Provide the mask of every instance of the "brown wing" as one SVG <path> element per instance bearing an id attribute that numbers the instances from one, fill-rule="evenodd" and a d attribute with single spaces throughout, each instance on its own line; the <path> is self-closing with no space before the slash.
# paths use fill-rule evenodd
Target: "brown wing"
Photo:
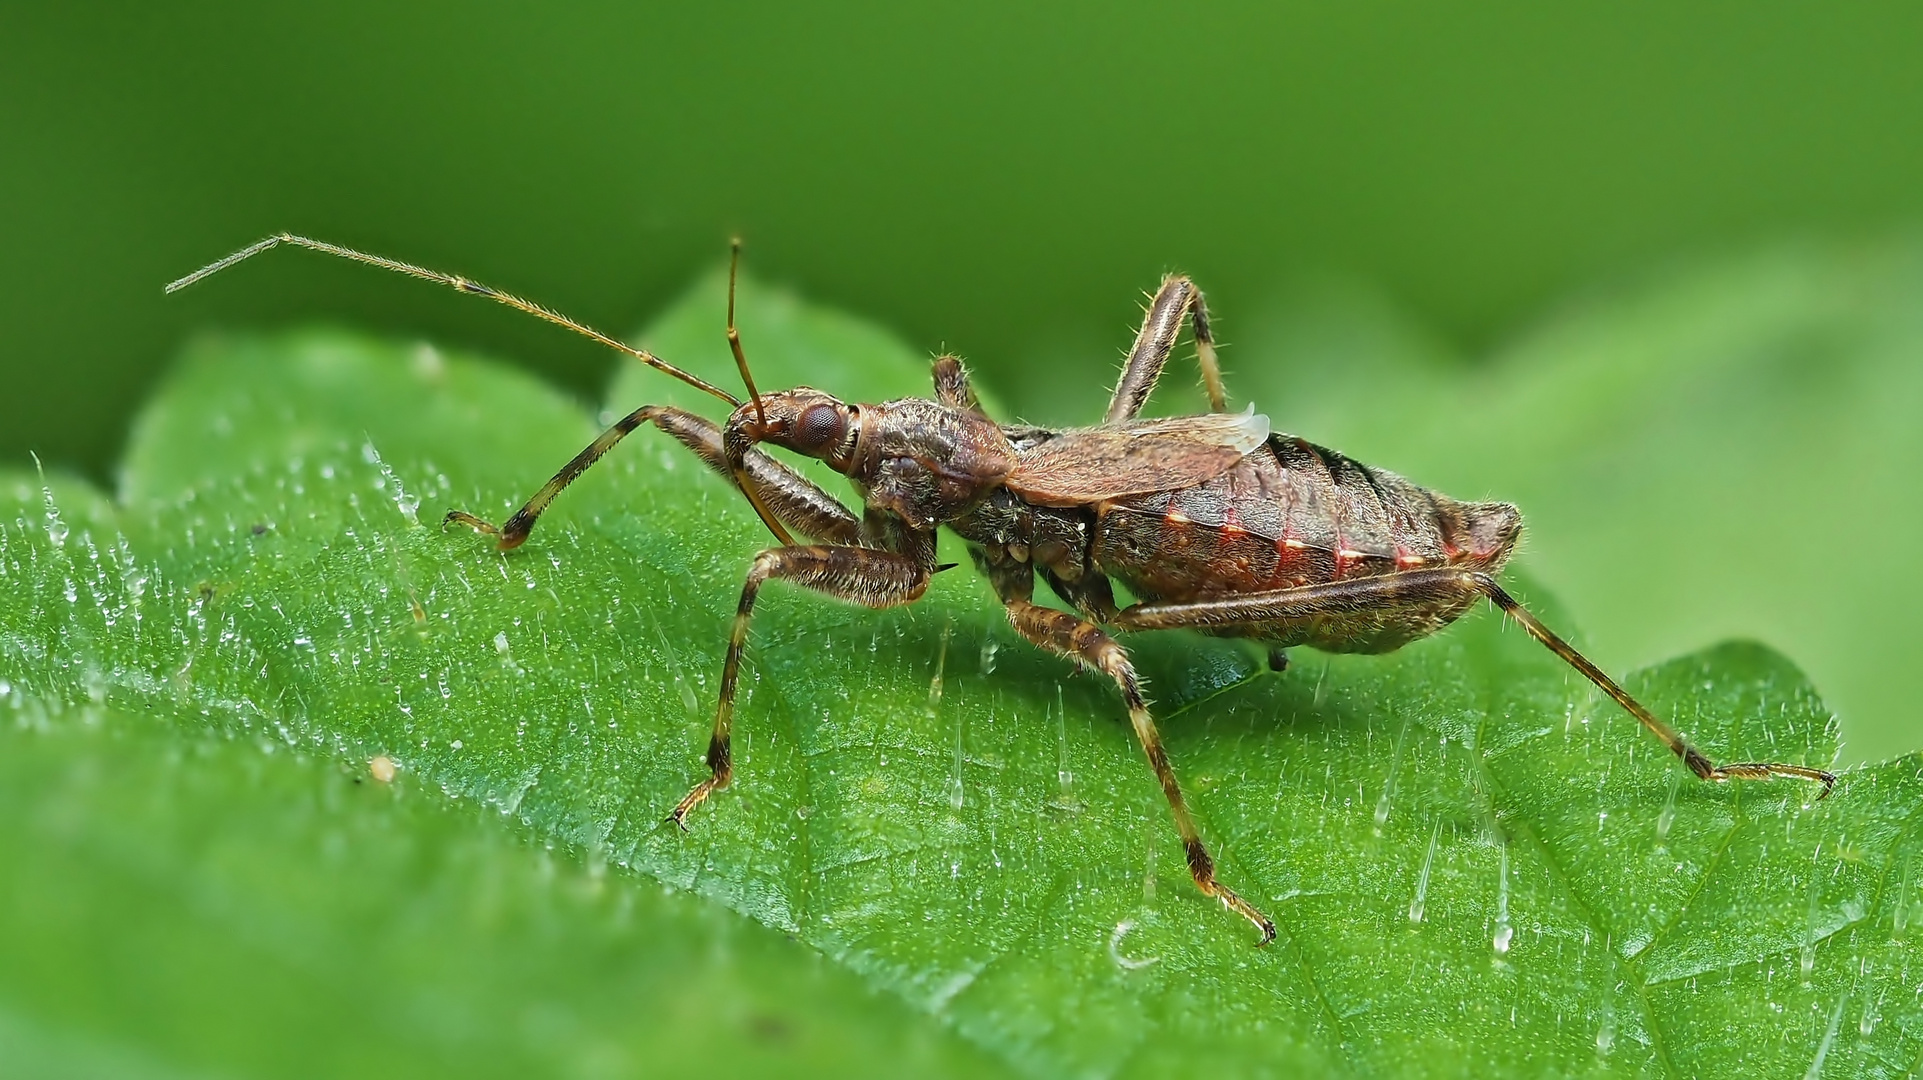
<path id="1" fill-rule="evenodd" d="M 1025 500 L 1044 506 L 1070 506 L 1144 493 L 1185 488 L 1218 476 L 1265 442 L 1269 433 L 1269 419 L 1250 410 L 1240 414 L 1217 414 L 1130 422 L 1058 433 L 1023 450 L 1005 485 Z"/>

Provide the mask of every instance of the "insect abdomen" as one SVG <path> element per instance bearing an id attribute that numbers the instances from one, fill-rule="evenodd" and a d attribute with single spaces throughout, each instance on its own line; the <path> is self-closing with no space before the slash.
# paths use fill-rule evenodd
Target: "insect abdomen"
<path id="1" fill-rule="evenodd" d="M 1146 599 L 1175 602 L 1210 596 L 1245 594 L 1452 564 L 1494 572 L 1512 550 L 1521 521 L 1515 507 L 1502 503 L 1462 503 L 1292 436 L 1272 435 L 1266 445 L 1217 478 L 1189 488 L 1120 499 L 1098 506 L 1093 555 L 1097 566 Z"/>

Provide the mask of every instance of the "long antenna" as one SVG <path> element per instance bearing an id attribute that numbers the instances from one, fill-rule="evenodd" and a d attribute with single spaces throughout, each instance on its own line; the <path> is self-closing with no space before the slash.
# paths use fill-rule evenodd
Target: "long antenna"
<path id="1" fill-rule="evenodd" d="M 742 245 L 741 238 L 737 236 L 731 239 L 731 256 L 727 308 L 727 337 L 741 376 L 755 408 L 757 423 L 765 426 L 766 421 L 761 398 L 752 378 L 735 320 L 736 297 L 739 259 Z"/>
<path id="2" fill-rule="evenodd" d="M 742 244 L 740 236 L 731 238 L 731 255 L 728 291 L 726 335 L 740 373 L 755 409 L 756 419 L 756 437 L 767 428 L 762 400 L 752 378 L 735 320 L 735 314 L 739 259 Z M 764 524 L 784 547 L 794 546 L 794 539 L 757 495 L 747 473 L 745 461 L 730 454 L 729 461 L 732 475 L 737 486 Z"/>
<path id="3" fill-rule="evenodd" d="M 280 233 L 248 246 L 167 285 L 164 292 L 170 294 L 281 244 L 293 245 L 448 286 L 460 292 L 487 298 L 570 330 L 630 356 L 738 409 L 742 402 L 729 393 L 660 359 L 650 352 L 630 346 L 602 332 L 545 307 L 457 275 L 441 273 L 411 264 L 292 234 Z M 747 368 L 737 341 L 734 347 L 745 379 Z"/>

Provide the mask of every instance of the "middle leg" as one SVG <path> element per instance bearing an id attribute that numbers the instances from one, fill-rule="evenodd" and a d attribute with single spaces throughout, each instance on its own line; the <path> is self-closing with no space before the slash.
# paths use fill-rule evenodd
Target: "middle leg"
<path id="1" fill-rule="evenodd" d="M 1191 876 L 1203 894 L 1220 900 L 1224 906 L 1250 920 L 1260 932 L 1259 946 L 1268 944 L 1276 936 L 1273 922 L 1215 877 L 1214 862 L 1201 838 L 1141 692 L 1140 681 L 1125 651 L 1098 625 L 1062 611 L 1032 603 L 1033 574 L 1028 565 L 998 559 L 978 549 L 975 556 L 1001 598 L 1013 628 L 1033 645 L 1110 676 L 1120 688 L 1135 732 L 1169 804 L 1181 839 Z"/>

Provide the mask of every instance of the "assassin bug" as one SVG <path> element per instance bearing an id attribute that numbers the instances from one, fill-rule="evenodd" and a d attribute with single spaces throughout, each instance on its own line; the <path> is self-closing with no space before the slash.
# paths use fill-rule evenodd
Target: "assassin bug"
<path id="1" fill-rule="evenodd" d="M 1494 579 L 1517 544 L 1522 521 L 1515 505 L 1459 502 L 1301 439 L 1270 431 L 1265 415 L 1228 412 L 1203 295 L 1186 276 L 1169 276 L 1153 297 L 1101 426 L 1064 431 L 994 422 L 981 410 L 960 360 L 946 354 L 933 360 L 934 397 L 850 405 L 809 386 L 764 395 L 756 389 L 735 323 L 733 256 L 726 335 L 748 394 L 746 402 L 655 356 L 536 304 L 461 277 L 299 236 L 280 233 L 167 285 L 170 293 L 284 242 L 431 281 L 504 304 L 594 339 L 727 403 L 733 411 L 723 425 L 671 406 L 639 407 L 586 447 L 501 526 L 456 509 L 444 518 L 495 537 L 503 552 L 521 546 L 552 499 L 629 433 L 651 422 L 739 489 L 781 546 L 762 551 L 751 563 L 732 628 L 706 762 L 710 772 L 669 814 L 676 824 L 732 778 L 730 736 L 741 661 L 754 601 L 766 580 L 781 580 L 875 609 L 915 602 L 937 571 L 936 529 L 945 525 L 969 543 L 972 557 L 991 582 L 1017 632 L 1034 645 L 1112 677 L 1171 809 L 1195 885 L 1256 925 L 1263 945 L 1274 939 L 1275 924 L 1221 881 L 1185 803 L 1126 652 L 1106 630 L 1189 629 L 1268 642 L 1278 668 L 1289 645 L 1335 652 L 1383 653 L 1440 630 L 1486 598 L 1643 724 L 1703 780 L 1791 777 L 1819 783 L 1826 797 L 1837 779 L 1825 770 L 1780 762 L 1716 765 L 1507 594 Z M 1186 322 L 1191 328 L 1212 413 L 1164 420 L 1138 418 Z M 763 442 L 823 461 L 849 479 L 865 508 L 858 514 L 758 447 Z M 1035 604 L 1032 590 L 1038 573 L 1076 612 Z M 1119 608 L 1110 581 L 1121 581 L 1139 601 Z"/>

